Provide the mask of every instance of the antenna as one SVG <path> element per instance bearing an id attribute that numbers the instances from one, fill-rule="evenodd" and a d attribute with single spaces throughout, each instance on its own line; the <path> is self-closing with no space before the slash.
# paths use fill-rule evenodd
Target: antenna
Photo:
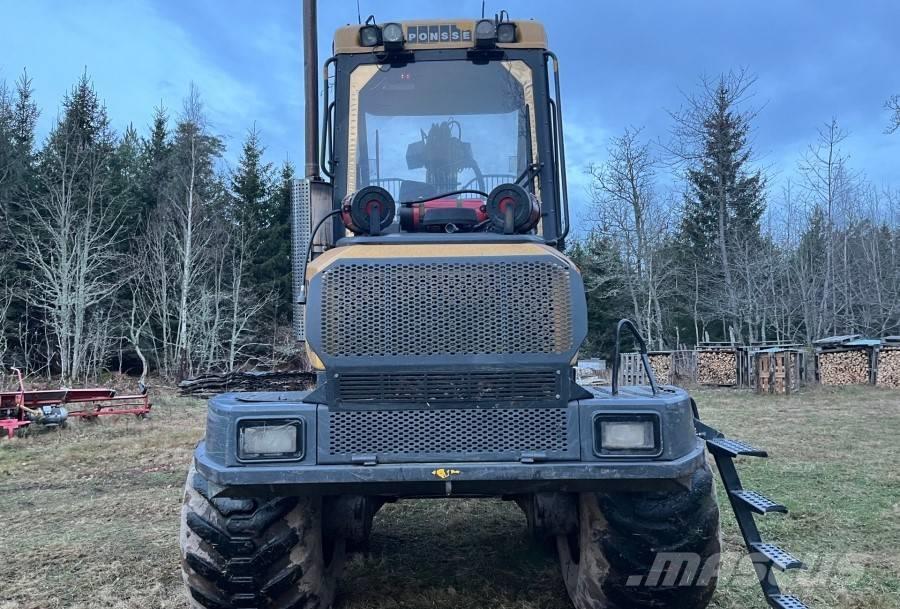
<path id="1" fill-rule="evenodd" d="M 358 24 L 362 24 L 361 18 L 360 1 L 358 0 L 356 0 L 358 17 Z"/>
<path id="2" fill-rule="evenodd" d="M 482 5 L 481 18 L 484 19 L 485 15 L 485 1 L 487 0 L 482 0 Z"/>

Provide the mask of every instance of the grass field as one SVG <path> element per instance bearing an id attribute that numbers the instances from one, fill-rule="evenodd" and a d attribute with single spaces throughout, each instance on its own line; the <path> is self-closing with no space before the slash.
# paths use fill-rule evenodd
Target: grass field
<path id="1" fill-rule="evenodd" d="M 23 440 L 0 441 L 0 609 L 184 608 L 178 561 L 177 532 L 183 476 L 194 445 L 202 434 L 204 404 L 173 398 L 161 400 L 154 419 L 144 422 L 126 418 L 70 426 L 68 430 L 35 434 Z M 759 490 L 791 507 L 790 517 L 771 516 L 760 523 L 765 536 L 812 563 L 811 571 L 783 578 L 786 587 L 817 609 L 881 609 L 900 608 L 900 393 L 866 388 L 808 391 L 796 396 L 771 398 L 730 390 L 702 390 L 696 394 L 703 418 L 727 433 L 770 449 L 771 460 L 742 460 L 739 465 L 747 487 Z M 501 501 L 450 500 L 387 505 L 377 517 L 369 555 L 349 562 L 339 593 L 339 608 L 560 609 L 569 607 L 554 558 L 528 542 L 519 508 Z M 729 511 L 722 509 L 727 562 L 713 606 L 719 609 L 764 608 L 749 563 L 740 561 L 740 539 Z"/>

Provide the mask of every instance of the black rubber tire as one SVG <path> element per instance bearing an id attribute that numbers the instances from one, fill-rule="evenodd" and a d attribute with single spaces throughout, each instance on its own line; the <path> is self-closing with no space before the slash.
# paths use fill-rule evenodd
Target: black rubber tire
<path id="1" fill-rule="evenodd" d="M 322 531 L 322 502 L 320 498 L 277 497 L 273 498 L 209 498 L 207 481 L 192 465 L 188 473 L 181 516 L 180 540 L 183 578 L 192 609 L 328 609 L 333 603 L 336 582 L 344 557 L 343 540 L 325 540 Z"/>
<path id="2" fill-rule="evenodd" d="M 691 488 L 668 493 L 582 493 L 579 498 L 579 530 L 575 535 L 557 537 L 557 548 L 567 590 L 576 609 L 702 609 L 708 606 L 716 587 L 721 544 L 718 511 L 712 473 L 705 464 L 692 475 Z M 698 570 L 690 585 L 684 585 L 682 567 L 681 563 L 650 574 L 658 553 L 689 553 L 700 557 Z"/>

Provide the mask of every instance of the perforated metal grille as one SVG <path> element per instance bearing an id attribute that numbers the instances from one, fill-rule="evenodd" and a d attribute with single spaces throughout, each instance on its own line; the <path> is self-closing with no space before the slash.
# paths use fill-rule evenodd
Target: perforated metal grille
<path id="1" fill-rule="evenodd" d="M 502 261 L 484 262 L 404 262 L 384 264 L 350 263 L 334 264 L 322 273 L 322 342 L 326 354 L 338 357 L 361 356 L 412 356 L 502 354 L 560 354 L 570 350 L 573 342 L 569 270 L 553 260 L 517 261 L 511 258 Z"/>
<path id="2" fill-rule="evenodd" d="M 402 404 L 413 403 L 424 404 L 547 401 L 560 399 L 559 378 L 558 371 L 518 371 L 486 371 L 454 372 L 433 371 L 408 373 L 344 373 L 339 376 L 338 385 L 341 402 L 350 403 L 376 402 L 383 404 Z"/>
<path id="3" fill-rule="evenodd" d="M 329 450 L 331 455 L 376 454 L 401 454 L 410 458 L 423 454 L 449 453 L 454 454 L 515 454 L 525 451 L 538 451 L 548 453 L 562 453 L 568 449 L 570 440 L 567 428 L 567 410 L 563 408 L 508 408 L 500 409 L 406 410 L 378 411 L 341 411 L 329 413 Z"/>
<path id="4" fill-rule="evenodd" d="M 305 328 L 304 317 L 305 307 L 297 302 L 303 285 L 302 270 L 304 258 L 307 254 L 306 249 L 311 228 L 310 223 L 310 188 L 308 179 L 293 180 L 291 188 L 291 219 L 292 241 L 292 278 L 293 300 L 293 326 L 296 338 L 301 340 L 305 339 Z"/>

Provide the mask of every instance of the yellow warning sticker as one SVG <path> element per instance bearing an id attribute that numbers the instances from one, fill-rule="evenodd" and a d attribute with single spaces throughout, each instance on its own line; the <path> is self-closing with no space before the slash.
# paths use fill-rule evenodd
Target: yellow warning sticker
<path id="1" fill-rule="evenodd" d="M 452 469 L 440 468 L 432 471 L 432 475 L 433 475 L 443 480 L 450 478 L 452 476 L 461 474 L 460 470 Z"/>

